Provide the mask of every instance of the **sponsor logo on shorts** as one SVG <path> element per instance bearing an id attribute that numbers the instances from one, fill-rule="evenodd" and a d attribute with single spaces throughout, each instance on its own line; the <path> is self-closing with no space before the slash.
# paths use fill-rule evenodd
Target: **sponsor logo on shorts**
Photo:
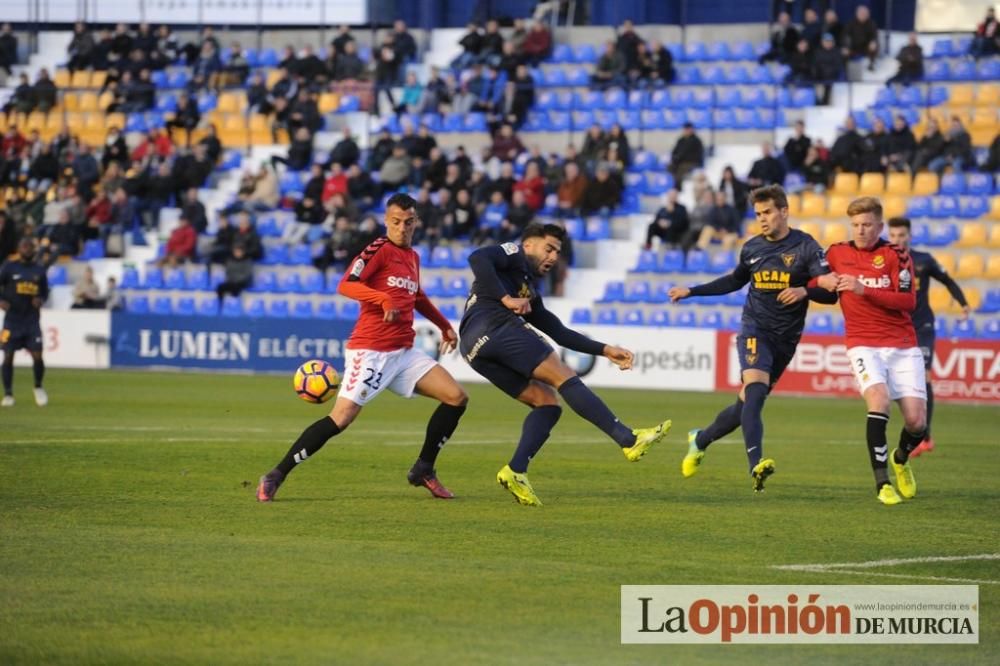
<path id="1" fill-rule="evenodd" d="M 475 343 L 470 351 L 466 356 L 466 360 L 471 363 L 476 357 L 481 349 L 489 340 L 489 336 L 485 335 L 477 339 L 476 343 Z"/>

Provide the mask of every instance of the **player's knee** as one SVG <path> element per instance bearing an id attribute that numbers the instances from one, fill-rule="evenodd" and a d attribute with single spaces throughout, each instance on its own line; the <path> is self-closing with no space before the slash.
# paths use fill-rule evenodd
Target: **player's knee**
<path id="1" fill-rule="evenodd" d="M 532 407 L 552 406 L 556 406 L 560 405 L 557 393 L 551 388 L 547 386 L 537 386 L 530 396 L 530 403 Z"/>
<path id="2" fill-rule="evenodd" d="M 469 397 L 462 387 L 456 384 L 456 386 L 448 391 L 443 397 L 441 401 L 443 403 L 455 407 L 465 407 L 468 403 Z"/>
<path id="3" fill-rule="evenodd" d="M 769 390 L 768 384 L 761 382 L 752 382 L 745 385 L 742 390 L 742 398 L 744 403 L 757 402 L 763 402 L 767 397 Z"/>

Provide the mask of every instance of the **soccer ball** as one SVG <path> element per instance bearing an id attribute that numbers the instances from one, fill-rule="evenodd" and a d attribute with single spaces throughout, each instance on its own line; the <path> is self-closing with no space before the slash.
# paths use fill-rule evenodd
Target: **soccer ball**
<path id="1" fill-rule="evenodd" d="M 310 360 L 303 364 L 296 370 L 293 380 L 293 386 L 299 398 L 311 403 L 322 403 L 333 397 L 337 392 L 340 386 L 340 376 L 332 365 L 322 360 Z"/>

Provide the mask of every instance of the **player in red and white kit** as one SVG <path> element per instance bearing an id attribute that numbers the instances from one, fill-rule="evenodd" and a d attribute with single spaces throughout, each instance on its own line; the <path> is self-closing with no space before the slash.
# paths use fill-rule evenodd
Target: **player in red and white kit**
<path id="1" fill-rule="evenodd" d="M 388 235 L 371 242 L 352 263 L 339 285 L 339 293 L 361 302 L 360 316 L 346 345 L 343 383 L 331 413 L 307 428 L 276 467 L 261 478 L 257 491 L 257 500 L 264 502 L 272 500 L 278 488 L 292 470 L 313 455 L 331 438 L 346 429 L 355 419 L 365 405 L 386 389 L 408 399 L 415 393 L 440 401 L 427 426 L 425 441 L 419 457 L 408 474 L 408 481 L 415 486 L 425 486 L 436 498 L 449 499 L 454 495 L 438 481 L 434 467 L 438 453 L 455 430 L 468 402 L 466 392 L 445 369 L 424 352 L 413 348 L 415 333 L 413 328 L 414 310 L 422 314 L 442 331 L 441 354 L 455 349 L 458 337 L 451 325 L 420 288 L 419 257 L 411 246 L 416 221 L 415 200 L 405 194 L 394 194 L 387 202 L 385 220 Z"/>
<path id="2" fill-rule="evenodd" d="M 863 197 L 852 201 L 847 210 L 851 223 L 853 241 L 834 244 L 827 252 L 827 261 L 836 275 L 836 288 L 845 320 L 847 350 L 858 385 L 867 405 L 867 440 L 879 501 L 891 505 L 915 496 L 916 484 L 908 461 L 910 454 L 926 436 L 926 395 L 924 365 L 910 314 L 916 303 L 913 281 L 913 266 L 907 250 L 879 238 L 883 229 L 882 206 L 876 197 Z M 891 401 L 898 402 L 904 421 L 898 446 L 889 457 L 886 437 Z M 887 459 L 893 468 L 899 494 L 888 480 Z M 834 278 L 821 279 L 820 285 L 832 290 Z"/>

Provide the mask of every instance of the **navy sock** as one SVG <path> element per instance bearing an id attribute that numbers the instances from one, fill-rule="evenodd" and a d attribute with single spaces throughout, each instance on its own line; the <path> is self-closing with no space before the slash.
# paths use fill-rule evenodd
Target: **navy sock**
<path id="1" fill-rule="evenodd" d="M 285 476 L 297 465 L 303 462 L 323 447 L 328 440 L 339 433 L 340 429 L 330 417 L 324 416 L 306 429 L 295 442 L 275 469 Z"/>
<path id="2" fill-rule="evenodd" d="M 563 398 L 573 411 L 583 418 L 589 421 L 610 437 L 623 448 L 632 446 L 635 442 L 636 438 L 631 429 L 621 423 L 614 415 L 602 400 L 587 387 L 577 375 L 562 384 L 558 389 Z"/>
<path id="3" fill-rule="evenodd" d="M 894 459 L 897 464 L 902 464 L 906 463 L 911 453 L 927 436 L 927 428 L 917 433 L 911 433 L 904 427 L 901 432 L 899 442 L 899 447 L 894 455 Z"/>
<path id="4" fill-rule="evenodd" d="M 701 450 L 705 450 L 713 442 L 729 434 L 740 427 L 744 403 L 741 399 L 737 398 L 736 402 L 722 410 L 711 424 L 696 434 L 696 446 Z"/>
<path id="5" fill-rule="evenodd" d="M 931 381 L 926 381 L 926 393 L 927 395 L 926 400 L 927 410 L 926 433 L 926 437 L 930 437 L 931 427 L 931 422 L 933 414 L 934 404 L 934 397 L 932 385 Z"/>
<path id="6" fill-rule="evenodd" d="M 33 371 L 35 387 L 41 389 L 45 371 L 45 365 L 42 358 L 33 359 Z"/>
<path id="7" fill-rule="evenodd" d="M 741 415 L 741 425 L 750 471 L 760 462 L 762 456 L 763 425 L 762 416 L 763 406 L 768 394 L 768 386 L 760 382 L 755 382 L 747 385 L 744 389 L 745 402 Z"/>
<path id="8" fill-rule="evenodd" d="M 425 441 L 418 458 L 433 467 L 437 457 L 441 449 L 454 432 L 457 427 L 459 420 L 466 410 L 466 405 L 455 406 L 441 403 L 432 415 L 427 425 Z"/>
<path id="9" fill-rule="evenodd" d="M 886 432 L 890 415 L 878 412 L 868 412 L 866 433 L 871 465 L 875 479 L 876 491 L 881 490 L 882 486 L 889 483 L 887 467 L 888 454 Z"/>
<path id="10" fill-rule="evenodd" d="M 13 373 L 14 370 L 13 363 L 3 363 L 0 367 L 2 370 L 2 380 L 4 392 L 5 395 L 12 395 Z"/>
<path id="11" fill-rule="evenodd" d="M 532 409 L 526 417 L 523 423 L 521 438 L 514 454 L 509 463 L 512 470 L 518 473 L 525 473 L 530 462 L 542 447 L 549 436 L 552 429 L 560 418 L 562 410 L 559 405 L 543 405 Z"/>

